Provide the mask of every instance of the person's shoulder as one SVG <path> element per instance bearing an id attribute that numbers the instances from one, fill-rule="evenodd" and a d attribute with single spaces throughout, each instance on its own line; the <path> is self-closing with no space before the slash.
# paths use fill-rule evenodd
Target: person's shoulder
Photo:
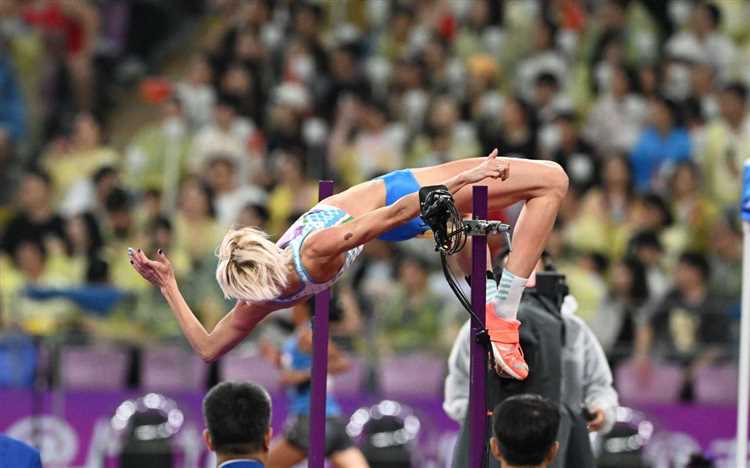
<path id="1" fill-rule="evenodd" d="M 11 463 L 7 466 L 12 466 L 21 468 L 24 467 L 32 468 L 41 467 L 41 461 L 39 451 L 21 441 L 0 434 L 0 454 L 2 459 Z"/>

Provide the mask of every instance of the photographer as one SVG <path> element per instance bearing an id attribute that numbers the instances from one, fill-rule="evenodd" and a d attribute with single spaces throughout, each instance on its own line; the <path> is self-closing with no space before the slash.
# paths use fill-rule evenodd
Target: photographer
<path id="1" fill-rule="evenodd" d="M 546 253 L 528 282 L 519 313 L 527 332 L 521 334 L 521 341 L 532 369 L 536 369 L 525 382 L 514 382 L 496 378 L 489 371 L 487 383 L 488 407 L 493 407 L 509 396 L 521 393 L 535 393 L 562 404 L 562 416 L 558 440 L 561 444 L 560 453 L 552 467 L 577 466 L 593 466 L 593 459 L 585 432 L 586 427 L 589 431 L 609 432 L 615 421 L 618 399 L 612 384 L 612 375 L 601 347 L 587 325 L 573 314 L 576 307 L 575 299 L 568 295 L 563 276 L 555 273 Z M 449 373 L 446 379 L 444 409 L 451 418 L 463 424 L 468 411 L 470 354 L 469 349 L 471 330 L 467 321 L 456 339 L 449 360 Z M 467 433 L 462 426 L 462 433 L 455 451 L 454 467 L 466 467 L 466 451 L 462 445 L 466 443 Z M 535 359 L 539 364 L 532 364 Z"/>

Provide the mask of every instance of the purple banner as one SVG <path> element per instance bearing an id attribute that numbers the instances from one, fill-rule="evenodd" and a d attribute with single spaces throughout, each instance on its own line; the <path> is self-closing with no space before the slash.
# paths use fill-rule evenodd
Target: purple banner
<path id="1" fill-rule="evenodd" d="M 110 462 L 95 461 L 105 455 L 96 448 L 102 438 L 101 431 L 109 422 L 122 401 L 144 395 L 138 392 L 112 391 L 55 393 L 46 393 L 33 397 L 29 391 L 0 390 L 0 431 L 42 446 L 45 467 L 116 466 Z M 644 412 L 662 429 L 688 434 L 708 450 L 716 441 L 734 439 L 736 410 L 733 406 L 641 405 L 637 408 Z M 443 449 L 444 441 L 458 430 L 458 426 L 445 415 L 439 398 L 399 399 L 410 407 L 421 422 L 422 431 L 418 445 L 419 452 L 431 458 Z M 202 392 L 164 394 L 176 402 L 184 413 L 186 426 L 191 428 L 183 438 L 183 445 L 199 455 L 203 467 L 206 456 L 200 437 L 203 426 L 201 415 Z M 377 403 L 381 399 L 365 394 L 347 398 L 338 398 L 347 415 L 360 407 Z M 281 394 L 273 397 L 273 425 L 275 434 L 282 434 L 286 410 Z M 180 460 L 191 456 L 182 454 Z M 30 418 L 34 414 L 40 418 Z"/>

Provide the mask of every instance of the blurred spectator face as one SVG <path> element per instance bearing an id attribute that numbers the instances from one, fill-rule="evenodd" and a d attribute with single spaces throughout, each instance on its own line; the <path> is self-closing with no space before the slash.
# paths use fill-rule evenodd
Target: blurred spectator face
<path id="1" fill-rule="evenodd" d="M 110 211 L 109 216 L 110 224 L 114 232 L 119 234 L 121 237 L 127 235 L 130 229 L 132 220 L 131 216 L 129 211 L 125 210 L 117 210 L 115 211 Z"/>
<path id="2" fill-rule="evenodd" d="M 378 131 L 385 127 L 387 120 L 383 110 L 378 107 L 377 105 L 367 104 L 360 106 L 360 125 L 370 131 Z"/>
<path id="3" fill-rule="evenodd" d="M 197 55 L 192 61 L 188 73 L 188 80 L 194 85 L 209 85 L 212 79 L 212 71 L 209 63 L 205 56 L 201 55 Z"/>
<path id="4" fill-rule="evenodd" d="M 152 239 L 153 247 L 160 249 L 168 250 L 172 244 L 173 240 L 173 233 L 170 225 L 165 223 L 157 223 L 152 232 Z"/>
<path id="5" fill-rule="evenodd" d="M 660 99 L 651 99 L 649 105 L 649 114 L 648 121 L 659 130 L 667 130 L 671 128 L 673 124 L 673 116 L 668 106 Z"/>
<path id="6" fill-rule="evenodd" d="M 638 217 L 641 227 L 646 230 L 660 231 L 668 225 L 668 213 L 664 212 L 665 207 L 651 201 L 645 200 L 647 201 L 642 202 L 640 216 Z"/>
<path id="7" fill-rule="evenodd" d="M 646 266 L 651 267 L 658 265 L 660 263 L 663 253 L 658 247 L 650 245 L 641 245 L 636 248 L 634 252 L 637 259 Z"/>
<path id="8" fill-rule="evenodd" d="M 300 183 L 304 177 L 301 164 L 298 158 L 288 154 L 283 154 L 278 157 L 277 164 L 277 172 L 280 182 L 285 185 L 293 186 Z"/>
<path id="9" fill-rule="evenodd" d="M 410 10 L 403 9 L 399 9 L 389 21 L 391 34 L 397 41 L 406 41 L 412 28 L 413 22 L 413 15 Z"/>
<path id="10" fill-rule="evenodd" d="M 560 134 L 561 144 L 564 148 L 573 146 L 577 143 L 578 139 L 578 131 L 576 127 L 575 122 L 570 119 L 566 118 L 561 118 L 557 120 L 557 124 Z"/>
<path id="11" fill-rule="evenodd" d="M 250 204 L 246 206 L 240 211 L 237 222 L 240 227 L 245 227 L 249 226 L 258 228 L 262 230 L 266 230 L 266 224 L 269 218 L 268 212 L 264 207 Z"/>
<path id="12" fill-rule="evenodd" d="M 639 69 L 638 80 L 643 94 L 648 96 L 657 93 L 659 85 L 659 81 L 657 71 L 653 66 L 646 66 Z"/>
<path id="13" fill-rule="evenodd" d="M 118 184 L 119 180 L 119 174 L 113 170 L 111 171 L 107 171 L 101 174 L 102 175 L 94 180 L 94 186 L 97 199 L 103 204 L 109 194 Z"/>
<path id="14" fill-rule="evenodd" d="M 265 0 L 245 0 L 240 2 L 241 6 L 238 15 L 241 24 L 249 26 L 262 26 L 268 19 L 269 13 Z"/>
<path id="15" fill-rule="evenodd" d="M 605 187 L 610 188 L 625 188 L 629 186 L 631 177 L 630 174 L 630 169 L 627 160 L 621 157 L 615 157 L 607 160 L 605 164 L 603 178 Z"/>
<path id="16" fill-rule="evenodd" d="M 320 18 L 318 12 L 316 12 L 315 7 L 310 5 L 303 5 L 296 12 L 294 20 L 294 27 L 296 32 L 301 35 L 310 38 L 316 37 L 319 33 L 320 25 Z"/>
<path id="17" fill-rule="evenodd" d="M 626 73 L 624 69 L 620 67 L 614 67 L 612 70 L 611 85 L 610 89 L 612 94 L 617 97 L 623 97 L 627 95 L 630 91 L 630 87 L 628 79 Z"/>
<path id="18" fill-rule="evenodd" d="M 423 54 L 423 60 L 429 70 L 439 70 L 444 66 L 446 58 L 449 55 L 447 49 L 441 41 L 433 37 L 426 45 Z"/>
<path id="19" fill-rule="evenodd" d="M 337 48 L 331 56 L 331 72 L 334 79 L 341 81 L 351 81 L 355 79 L 356 75 L 356 62 L 354 57 L 351 52 L 342 48 Z"/>
<path id="20" fill-rule="evenodd" d="M 502 109 L 501 117 L 503 125 L 510 128 L 515 128 L 527 126 L 527 118 L 526 111 L 518 100 L 514 98 L 508 98 L 506 101 Z"/>
<path id="21" fill-rule="evenodd" d="M 736 93 L 730 90 L 723 90 L 720 96 L 719 106 L 722 117 L 731 122 L 741 122 L 744 118 L 746 112 L 744 99 Z"/>
<path id="22" fill-rule="evenodd" d="M 712 246 L 717 254 L 724 259 L 739 260 L 742 254 L 742 234 L 738 226 L 734 227 L 729 223 L 725 217 L 722 217 L 720 221 L 716 223 L 712 231 Z"/>
<path id="23" fill-rule="evenodd" d="M 454 127 L 458 120 L 458 110 L 455 101 L 448 97 L 441 97 L 434 100 L 432 111 L 429 117 L 430 121 L 430 125 L 434 130 L 438 130 L 444 132 L 452 132 Z"/>
<path id="24" fill-rule="evenodd" d="M 76 215 L 69 219 L 66 224 L 66 235 L 75 252 L 86 252 L 89 250 L 91 242 L 88 227 L 82 215 Z"/>
<path id="25" fill-rule="evenodd" d="M 223 91 L 228 94 L 244 97 L 246 95 L 250 92 L 252 81 L 249 71 L 245 67 L 238 65 L 232 65 L 226 72 L 222 78 L 221 86 Z"/>
<path id="26" fill-rule="evenodd" d="M 626 20 L 625 10 L 622 7 L 618 1 L 608 1 L 603 4 L 600 10 L 599 18 L 605 30 L 617 30 L 621 29 L 625 26 Z"/>
<path id="27" fill-rule="evenodd" d="M 711 10 L 707 4 L 698 3 L 693 11 L 690 22 L 691 29 L 697 34 L 701 36 L 708 34 L 714 31 L 717 25 L 714 22 Z"/>
<path id="28" fill-rule="evenodd" d="M 538 81 L 534 88 L 534 98 L 535 104 L 541 107 L 545 107 L 551 103 L 555 97 L 558 91 L 558 87 L 549 82 L 543 81 Z"/>
<path id="29" fill-rule="evenodd" d="M 485 27 L 489 22 L 489 9 L 487 1 L 483 0 L 477 0 L 472 2 L 468 15 L 468 21 L 472 28 L 479 29 Z"/>
<path id="30" fill-rule="evenodd" d="M 702 64 L 697 64 L 693 65 L 690 76 L 691 82 L 691 86 L 693 93 L 699 96 L 703 96 L 710 93 L 714 88 L 714 78 L 715 74 L 712 66 L 706 63 Z"/>
<path id="31" fill-rule="evenodd" d="M 207 177 L 209 185 L 217 192 L 222 192 L 229 191 L 233 188 L 235 180 L 235 167 L 232 161 L 226 158 L 218 158 L 220 159 L 215 159 L 209 164 L 208 177 Z"/>
<path id="32" fill-rule="evenodd" d="M 98 124 L 92 115 L 87 113 L 78 115 L 75 120 L 72 141 L 73 139 L 73 145 L 80 148 L 89 148 L 98 146 L 100 135 L 100 129 Z"/>
<path id="33" fill-rule="evenodd" d="M 49 206 L 50 188 L 47 182 L 42 178 L 35 174 L 27 174 L 24 178 L 19 190 L 19 201 L 23 210 L 32 211 L 47 207 Z"/>
<path id="34" fill-rule="evenodd" d="M 154 219 L 158 218 L 161 213 L 161 192 L 158 190 L 149 190 L 144 193 L 142 204 L 144 211 L 149 218 Z"/>
<path id="35" fill-rule="evenodd" d="M 408 291 L 417 292 L 424 292 L 427 282 L 428 273 L 422 264 L 418 261 L 409 257 L 402 262 L 399 268 L 399 281 Z"/>
<path id="36" fill-rule="evenodd" d="M 167 99 L 161 106 L 162 119 L 166 121 L 173 119 L 182 119 L 184 114 L 183 113 L 183 108 L 181 104 L 178 100 L 174 99 Z"/>
<path id="37" fill-rule="evenodd" d="M 14 259 L 17 269 L 28 279 L 38 279 L 44 272 L 46 259 L 43 249 L 39 244 L 32 242 L 21 242 L 14 251 Z"/>
<path id="38" fill-rule="evenodd" d="M 305 82 L 312 78 L 315 71 L 315 63 L 304 40 L 298 39 L 287 46 L 285 64 L 285 76 L 294 81 Z"/>
<path id="39" fill-rule="evenodd" d="M 544 50 L 549 49 L 554 47 L 554 38 L 553 36 L 554 32 L 546 22 L 540 19 L 536 22 L 534 32 L 534 47 L 538 50 Z"/>
<path id="40" fill-rule="evenodd" d="M 257 33 L 251 30 L 243 30 L 238 34 L 234 52 L 235 59 L 242 62 L 253 62 L 259 60 L 264 56 L 265 52 L 264 46 Z"/>
<path id="41" fill-rule="evenodd" d="M 180 196 L 180 206 L 183 213 L 190 217 L 197 218 L 211 217 L 211 207 L 209 198 L 205 189 L 198 180 L 188 180 L 183 186 Z"/>
<path id="42" fill-rule="evenodd" d="M 227 130 L 231 127 L 236 117 L 236 111 L 232 106 L 225 103 L 217 103 L 215 107 L 214 114 L 215 120 L 217 125 L 221 128 Z"/>
<path id="43" fill-rule="evenodd" d="M 678 165 L 672 178 L 671 190 L 674 197 L 680 198 L 689 195 L 695 194 L 698 192 L 700 180 L 695 166 L 688 164 L 681 164 Z"/>
<path id="44" fill-rule="evenodd" d="M 675 268 L 675 286 L 684 294 L 693 291 L 697 288 L 703 288 L 706 278 L 704 278 L 702 271 L 694 266 L 684 261 L 680 261 Z"/>
<path id="45" fill-rule="evenodd" d="M 409 89 L 422 88 L 422 71 L 417 62 L 409 60 L 402 60 L 397 62 L 394 73 L 392 83 L 397 89 L 405 90 Z"/>
<path id="46" fill-rule="evenodd" d="M 611 283 L 612 289 L 616 296 L 627 297 L 630 293 L 633 283 L 632 273 L 625 263 L 618 263 L 613 269 L 611 279 Z"/>

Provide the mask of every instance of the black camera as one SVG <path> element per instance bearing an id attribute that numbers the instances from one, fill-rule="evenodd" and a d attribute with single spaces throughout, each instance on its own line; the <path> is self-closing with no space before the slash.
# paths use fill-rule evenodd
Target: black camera
<path id="1" fill-rule="evenodd" d="M 565 275 L 561 274 L 556 271 L 543 271 L 536 273 L 536 285 L 535 287 L 539 295 L 546 297 L 554 302 L 558 308 L 561 307 L 565 297 L 569 294 L 569 287 L 567 284 Z"/>

